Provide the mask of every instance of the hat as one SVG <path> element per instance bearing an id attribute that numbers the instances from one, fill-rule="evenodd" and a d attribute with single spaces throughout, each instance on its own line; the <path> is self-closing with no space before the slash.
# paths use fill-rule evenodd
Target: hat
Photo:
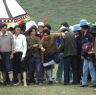
<path id="1" fill-rule="evenodd" d="M 32 21 L 32 20 L 26 23 L 26 31 L 32 27 L 33 26 L 34 26 L 38 27 L 36 23 L 34 22 L 36 21 Z"/>
<path id="2" fill-rule="evenodd" d="M 92 24 L 92 26 L 96 26 L 96 22 Z"/>
<path id="3" fill-rule="evenodd" d="M 80 22 L 80 26 L 83 27 L 81 26 L 86 26 L 87 25 L 88 27 L 90 23 L 85 19 L 81 19 Z"/>
<path id="4" fill-rule="evenodd" d="M 73 26 L 73 31 L 77 31 L 81 30 L 80 24 L 77 24 Z"/>
<path id="5" fill-rule="evenodd" d="M 40 26 L 44 26 L 44 23 L 42 22 L 38 22 L 38 28 Z"/>

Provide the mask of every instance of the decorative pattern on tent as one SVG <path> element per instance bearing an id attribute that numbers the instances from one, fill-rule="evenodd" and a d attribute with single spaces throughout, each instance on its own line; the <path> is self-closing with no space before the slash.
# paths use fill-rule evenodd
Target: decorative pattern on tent
<path id="1" fill-rule="evenodd" d="M 0 22 L 3 23 L 8 23 L 13 22 L 17 22 L 21 20 L 23 20 L 29 17 L 29 15 L 27 14 L 23 14 L 25 15 L 18 16 L 14 18 L 0 18 Z"/>
<path id="2" fill-rule="evenodd" d="M 1 6 L 0 11 L 0 22 L 5 23 L 18 22 L 22 20 L 26 20 L 25 19 L 29 18 L 29 16 L 17 2 L 16 0 L 0 0 L 0 8 Z"/>

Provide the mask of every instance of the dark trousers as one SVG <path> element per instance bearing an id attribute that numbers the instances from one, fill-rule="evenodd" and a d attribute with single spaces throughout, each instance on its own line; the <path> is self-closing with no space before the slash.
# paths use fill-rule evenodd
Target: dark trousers
<path id="1" fill-rule="evenodd" d="M 64 83 L 69 83 L 70 79 L 70 68 L 72 68 L 73 78 L 73 83 L 78 83 L 78 74 L 77 70 L 78 72 L 78 67 L 77 63 L 76 56 L 67 56 L 69 57 L 64 57 L 62 61 L 63 61 L 64 65 L 63 63 L 64 67 Z"/>
<path id="2" fill-rule="evenodd" d="M 77 62 L 77 67 L 78 77 L 78 81 L 79 83 L 82 79 L 82 74 L 83 68 L 82 70 L 83 64 L 83 59 L 82 61 L 81 56 L 77 56 L 76 58 Z"/>
<path id="3" fill-rule="evenodd" d="M 30 56 L 28 60 L 28 70 L 29 82 L 33 82 L 34 84 L 35 80 L 37 82 L 41 82 L 42 81 L 41 72 L 41 62 L 40 58 L 35 58 L 31 56 Z"/>
<path id="4" fill-rule="evenodd" d="M 20 74 L 21 72 L 21 62 L 22 52 L 16 52 L 15 54 L 14 52 L 13 63 L 13 70 L 14 82 L 17 82 L 18 80 L 17 76 L 19 72 Z"/>
<path id="5" fill-rule="evenodd" d="M 12 64 L 12 60 L 10 58 L 10 54 L 12 53 L 8 52 L 2 52 L 1 55 L 2 67 L 2 71 L 7 72 L 13 71 Z"/>

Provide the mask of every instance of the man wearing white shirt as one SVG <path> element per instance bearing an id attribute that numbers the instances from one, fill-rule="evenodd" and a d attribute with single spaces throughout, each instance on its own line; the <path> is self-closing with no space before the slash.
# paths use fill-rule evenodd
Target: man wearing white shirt
<path id="1" fill-rule="evenodd" d="M 21 82 L 21 74 L 23 74 L 23 78 L 24 86 L 27 86 L 26 77 L 26 63 L 24 61 L 26 55 L 27 47 L 26 37 L 22 34 L 21 33 L 20 34 L 21 30 L 19 26 L 15 26 L 14 30 L 15 34 L 13 35 L 14 43 L 14 51 L 13 64 L 14 72 L 17 72 L 18 74 L 18 83 L 16 84 L 20 84 Z"/>

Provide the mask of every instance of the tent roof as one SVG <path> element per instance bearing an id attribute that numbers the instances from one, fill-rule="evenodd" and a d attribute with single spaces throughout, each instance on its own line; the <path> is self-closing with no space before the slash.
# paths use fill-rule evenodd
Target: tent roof
<path id="1" fill-rule="evenodd" d="M 17 20 L 20 19 L 18 20 L 25 18 L 26 18 L 27 14 L 23 9 L 17 2 L 16 0 L 0 0 L 0 8 L 1 6 L 0 11 L 0 21 L 2 22 L 6 22 L 7 20 L 11 20 L 9 21 L 13 20 Z"/>

